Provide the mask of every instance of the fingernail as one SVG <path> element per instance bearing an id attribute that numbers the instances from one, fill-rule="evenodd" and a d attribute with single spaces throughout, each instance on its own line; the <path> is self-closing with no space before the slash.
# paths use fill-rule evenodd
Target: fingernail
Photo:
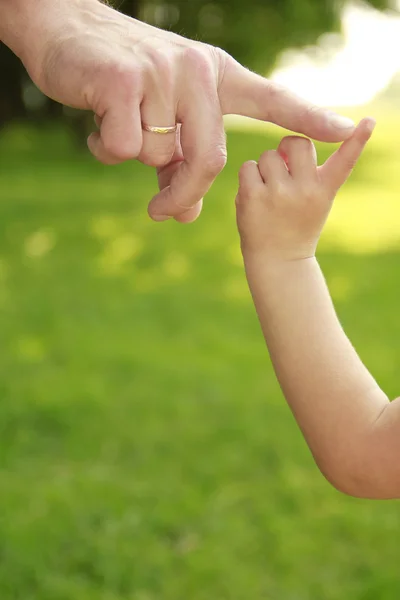
<path id="1" fill-rule="evenodd" d="M 353 129 L 355 128 L 355 124 L 353 120 L 347 117 L 342 116 L 332 112 L 327 114 L 330 122 L 330 124 L 339 129 Z"/>
<path id="2" fill-rule="evenodd" d="M 163 222 L 172 218 L 171 216 L 154 214 L 152 215 L 151 216 L 152 220 L 159 222 Z"/>

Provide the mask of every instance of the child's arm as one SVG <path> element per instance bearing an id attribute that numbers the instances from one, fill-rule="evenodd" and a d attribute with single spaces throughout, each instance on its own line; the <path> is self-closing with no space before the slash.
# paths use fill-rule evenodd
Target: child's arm
<path id="1" fill-rule="evenodd" d="M 310 141 L 300 138 L 285 138 L 277 152 L 269 151 L 262 155 L 259 163 L 245 163 L 240 173 L 240 187 L 237 199 L 238 222 L 248 280 L 274 367 L 286 398 L 321 470 L 336 488 L 354 496 L 374 498 L 400 497 L 400 400 L 391 403 L 364 366 L 343 331 L 337 318 L 322 274 L 315 257 L 316 245 L 336 192 L 346 180 L 372 133 L 374 121 L 364 120 L 353 135 L 323 167 L 317 168 L 315 149 Z"/>

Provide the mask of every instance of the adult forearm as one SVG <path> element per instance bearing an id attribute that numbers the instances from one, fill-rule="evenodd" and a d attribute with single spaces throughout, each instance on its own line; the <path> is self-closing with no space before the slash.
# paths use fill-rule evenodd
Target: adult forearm
<path id="1" fill-rule="evenodd" d="M 37 64 L 42 64 L 48 48 L 53 41 L 62 34 L 65 27 L 73 18 L 74 6 L 78 9 L 84 6 L 90 7 L 91 5 L 96 4 L 98 0 L 0 0 L 0 40 L 10 48 L 31 70 L 35 71 Z"/>
<path id="2" fill-rule="evenodd" d="M 263 265 L 252 259 L 245 262 L 251 289 L 274 367 L 286 398 L 318 464 L 327 477 L 336 487 L 355 495 L 366 495 L 362 485 L 368 485 L 367 479 L 376 475 L 371 441 L 374 425 L 388 405 L 388 400 L 362 363 L 339 323 L 317 260 L 311 259 L 279 264 Z"/>
<path id="3" fill-rule="evenodd" d="M 18 56 L 25 54 L 25 49 L 33 26 L 48 2 L 41 0 L 0 0 L 0 37 L 1 41 L 11 48 Z"/>

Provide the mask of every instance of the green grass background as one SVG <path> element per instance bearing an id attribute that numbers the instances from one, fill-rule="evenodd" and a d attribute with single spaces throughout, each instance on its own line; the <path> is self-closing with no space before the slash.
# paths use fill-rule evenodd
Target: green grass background
<path id="1" fill-rule="evenodd" d="M 148 219 L 145 206 L 157 187 L 153 171 L 135 163 L 106 168 L 72 147 L 64 131 L 26 129 L 15 126 L 0 135 L 0 600 L 343 600 L 397 600 L 400 596 L 400 508 L 398 502 L 369 502 L 347 498 L 330 487 L 317 470 L 276 384 L 245 281 L 235 225 L 234 202 L 239 164 L 278 144 L 282 132 L 271 128 L 229 133 L 229 164 L 206 199 L 204 214 L 194 225 L 154 224 Z M 400 330 L 399 307 L 400 156 L 397 141 L 400 124 L 385 116 L 351 181 L 339 196 L 321 245 L 319 256 L 343 324 L 367 364 L 391 398 L 400 393 Z M 319 147 L 321 159 L 332 149 Z"/>

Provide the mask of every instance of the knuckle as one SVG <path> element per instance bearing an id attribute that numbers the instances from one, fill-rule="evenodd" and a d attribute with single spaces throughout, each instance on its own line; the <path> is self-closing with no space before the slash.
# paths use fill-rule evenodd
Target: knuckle
<path id="1" fill-rule="evenodd" d="M 164 47 L 163 49 L 159 47 L 153 46 L 149 46 L 146 50 L 147 57 L 151 61 L 154 66 L 163 71 L 165 69 L 170 67 L 170 58 L 168 53 L 166 53 Z"/>
<path id="2" fill-rule="evenodd" d="M 215 177 L 225 168 L 227 161 L 227 154 L 226 149 L 221 148 L 208 155 L 202 162 L 202 169 L 206 176 L 211 177 Z"/>
<path id="3" fill-rule="evenodd" d="M 310 104 L 306 106 L 305 106 L 302 112 L 302 116 L 307 117 L 311 117 L 322 114 L 324 110 L 319 106 L 315 104 Z"/>
<path id="4" fill-rule="evenodd" d="M 151 47 L 147 53 L 147 69 L 151 78 L 159 84 L 161 76 L 163 84 L 163 93 L 165 94 L 167 90 L 172 89 L 174 73 L 174 56 L 169 52 L 165 52 L 164 49 Z"/>
<path id="5" fill-rule="evenodd" d="M 272 81 L 268 79 L 264 82 L 267 89 L 268 99 L 272 103 L 281 101 L 283 97 L 288 96 L 290 93 L 286 87 L 281 84 L 276 83 Z"/>
<path id="6" fill-rule="evenodd" d="M 276 150 L 268 150 L 264 152 L 261 154 L 259 161 L 260 166 L 265 166 L 270 164 L 274 159 L 276 154 Z"/>
<path id="7" fill-rule="evenodd" d="M 319 201 L 321 192 L 318 186 L 318 185 L 312 183 L 308 183 L 306 184 L 305 184 L 301 191 L 301 195 L 304 201 L 308 203 L 312 203 L 316 201 Z"/>
<path id="8" fill-rule="evenodd" d="M 196 65 L 201 65 L 208 64 L 206 54 L 202 45 L 198 44 L 194 45 L 186 46 L 183 50 L 183 58 L 189 63 Z"/>
<path id="9" fill-rule="evenodd" d="M 319 116 L 323 113 L 323 109 L 320 107 L 314 104 L 310 104 L 306 106 L 300 111 L 300 118 L 303 120 L 314 119 Z"/>
<path id="10" fill-rule="evenodd" d="M 224 80 L 228 65 L 234 63 L 234 59 L 222 48 L 210 45 L 206 45 L 208 52 L 209 58 L 211 58 L 211 62 L 213 71 L 216 77 L 218 90 L 221 91 L 222 84 Z"/>
<path id="11" fill-rule="evenodd" d="M 273 186 L 273 191 L 275 198 L 279 199 L 280 203 L 284 202 L 282 203 L 290 202 L 292 198 L 292 194 L 290 189 L 288 185 L 280 180 L 275 180 Z"/>
<path id="12" fill-rule="evenodd" d="M 232 60 L 232 57 L 223 49 L 217 46 L 214 46 L 210 44 L 204 44 L 204 47 L 207 48 L 208 52 L 212 59 L 220 68 L 225 66 L 228 61 Z"/>
<path id="13" fill-rule="evenodd" d="M 113 63 L 107 67 L 107 77 L 108 83 L 114 90 L 118 90 L 118 94 L 122 95 L 124 99 L 133 97 L 137 95 L 142 76 L 142 73 L 140 68 L 133 64 L 128 65 L 124 64 Z"/>
<path id="14" fill-rule="evenodd" d="M 183 60 L 187 67 L 189 73 L 192 72 L 203 79 L 209 77 L 212 72 L 212 59 L 210 54 L 206 52 L 206 47 L 199 45 L 186 47 L 183 51 Z"/>
<path id="15" fill-rule="evenodd" d="M 343 164 L 346 170 L 351 171 L 355 168 L 358 161 L 357 157 L 353 156 L 345 156 L 343 159 Z"/>
<path id="16" fill-rule="evenodd" d="M 257 103 L 261 105 L 265 104 L 265 120 L 275 120 L 270 107 L 277 106 L 287 102 L 293 94 L 288 88 L 281 84 L 274 82 L 269 79 L 264 79 L 264 86 L 260 86 L 256 99 Z"/>

